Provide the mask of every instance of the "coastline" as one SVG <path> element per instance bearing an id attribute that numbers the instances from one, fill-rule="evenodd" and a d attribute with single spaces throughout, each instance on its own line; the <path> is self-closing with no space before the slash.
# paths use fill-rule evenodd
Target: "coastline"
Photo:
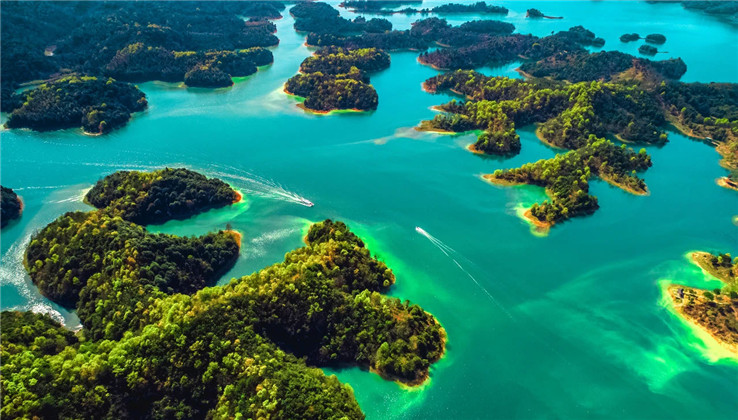
<path id="1" fill-rule="evenodd" d="M 728 274 L 722 273 L 713 267 L 708 258 L 712 257 L 711 253 L 700 251 L 689 252 L 689 260 L 694 264 L 698 266 L 705 274 L 710 276 L 726 284 L 732 283 L 736 280 L 731 280 Z M 729 274 L 730 269 L 727 269 Z"/>
<path id="2" fill-rule="evenodd" d="M 333 113 L 349 112 L 354 113 L 369 113 L 375 110 L 362 110 L 357 108 L 345 109 L 319 110 L 314 110 L 307 107 L 303 103 L 306 98 L 293 93 L 288 90 L 285 83 L 283 90 L 284 93 L 290 96 L 298 99 L 303 101 L 295 105 L 299 108 L 308 113 L 318 115 L 329 115 Z"/>
<path id="3" fill-rule="evenodd" d="M 723 340 L 719 335 L 698 323 L 692 317 L 685 313 L 683 309 L 685 305 L 676 300 L 683 300 L 678 297 L 679 290 L 702 290 L 677 284 L 674 284 L 667 281 L 662 281 L 661 284 L 663 303 L 665 307 L 681 321 L 705 346 L 701 349 L 704 356 L 713 362 L 723 359 L 729 359 L 738 363 L 738 343 L 729 343 Z"/>
<path id="4" fill-rule="evenodd" d="M 728 177 L 721 177 L 716 180 L 716 184 L 722 187 L 733 190 L 738 191 L 738 183 L 737 183 L 733 181 Z"/>
<path id="5" fill-rule="evenodd" d="M 644 191 L 637 190 L 629 186 L 618 183 L 608 176 L 602 175 L 598 175 L 600 179 L 601 179 L 609 184 L 622 190 L 633 195 L 640 196 L 650 196 L 650 192 L 646 187 L 646 190 Z"/>
<path id="6" fill-rule="evenodd" d="M 469 151 L 475 154 L 481 155 L 485 155 L 485 153 L 476 148 L 475 143 L 471 143 L 465 148 Z"/>
<path id="7" fill-rule="evenodd" d="M 542 142 L 545 145 L 554 149 L 558 150 L 567 151 L 568 149 L 555 145 L 544 138 L 541 131 L 541 126 L 537 125 L 535 130 L 535 134 L 538 140 Z"/>
<path id="8" fill-rule="evenodd" d="M 522 70 L 521 67 L 518 67 L 513 70 L 515 71 L 524 77 L 524 78 L 529 79 L 535 78 L 534 76 Z"/>
<path id="9" fill-rule="evenodd" d="M 371 365 L 369 371 L 378 375 L 382 378 L 394 382 L 404 389 L 410 391 L 425 387 L 430 383 L 430 365 L 420 378 L 410 381 L 404 380 L 396 376 L 381 372 Z M 445 328 L 441 327 L 441 347 L 442 351 L 439 357 L 434 360 L 429 360 L 431 364 L 434 364 L 445 357 L 447 353 L 446 346 L 448 338 Z M 440 323 L 436 319 L 436 324 L 440 325 Z"/>
<path id="10" fill-rule="evenodd" d="M 239 191 L 235 189 L 232 188 L 236 195 L 236 197 L 232 202 L 232 204 L 235 204 L 242 201 L 243 197 L 243 194 Z"/>

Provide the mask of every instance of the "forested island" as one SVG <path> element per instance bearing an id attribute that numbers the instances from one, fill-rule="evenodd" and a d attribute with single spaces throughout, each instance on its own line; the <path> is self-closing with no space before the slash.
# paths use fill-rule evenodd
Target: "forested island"
<path id="1" fill-rule="evenodd" d="M 172 82 L 182 82 L 191 87 L 207 87 L 212 88 L 233 86 L 232 77 L 245 77 L 257 72 L 257 67 L 273 63 L 273 57 L 272 52 L 260 46 L 242 50 L 198 52 L 192 51 L 170 51 L 164 48 L 148 46 L 142 43 L 135 43 L 127 46 L 116 53 L 109 63 L 105 66 L 104 73 L 117 79 L 132 82 L 152 80 L 158 80 Z"/>
<path id="2" fill-rule="evenodd" d="M 409 30 L 396 30 L 374 33 L 353 34 L 349 32 L 340 34 L 336 33 L 314 32 L 309 33 L 307 37 L 307 44 L 313 46 L 338 46 L 350 48 L 368 48 L 372 47 L 395 51 L 400 50 L 416 50 L 423 51 L 434 45 L 449 47 L 456 47 L 467 46 L 493 39 L 499 36 L 511 34 L 515 28 L 512 24 L 496 20 L 477 20 L 464 23 L 458 26 L 452 26 L 444 19 L 434 17 L 413 22 Z"/>
<path id="3" fill-rule="evenodd" d="M 724 283 L 723 288 L 716 288 L 711 291 L 675 284 L 669 286 L 666 290 L 672 301 L 677 313 L 709 334 L 734 355 L 738 359 L 738 260 L 734 261 L 729 253 L 713 255 L 705 252 L 695 252 L 690 255 L 691 260 L 712 276 Z"/>
<path id="4" fill-rule="evenodd" d="M 127 123 L 132 113 L 143 111 L 148 105 L 145 95 L 135 86 L 108 78 L 68 76 L 60 79 L 42 84 L 38 87 L 13 96 L 10 100 L 5 102 L 3 110 L 10 113 L 5 128 L 28 128 L 39 131 L 43 131 L 82 127 L 85 133 L 94 134 L 104 134 Z"/>
<path id="5" fill-rule="evenodd" d="M 455 101 L 436 107 L 441 113 L 432 120 L 423 122 L 419 128 L 461 132 L 475 129 L 486 130 L 488 136 L 519 142 L 514 134 L 514 127 L 540 122 L 538 133 L 542 140 L 549 144 L 560 148 L 575 149 L 586 145 L 590 136 L 603 137 L 609 134 L 614 134 L 628 141 L 659 144 L 666 142 L 666 135 L 660 127 L 665 123 L 665 118 L 654 98 L 634 86 L 600 82 L 583 82 L 571 84 L 532 80 L 528 81 L 499 77 L 488 77 L 474 71 L 458 70 L 428 79 L 423 86 L 430 92 L 451 91 L 465 97 L 468 101 Z M 496 142 L 485 142 L 489 137 L 481 136 L 474 148 L 492 154 L 496 153 Z"/>
<path id="6" fill-rule="evenodd" d="M 325 221 L 311 226 L 305 239 L 307 245 L 287 254 L 284 261 L 221 286 L 205 288 L 238 256 L 238 235 L 229 230 L 191 238 L 148 233 L 144 228 L 115 215 L 116 204 L 95 211 L 66 213 L 32 237 L 24 262 L 33 281 L 53 301 L 76 309 L 84 327 L 76 336 L 45 315 L 8 311 L 2 312 L 2 416 L 15 417 L 148 418 L 159 417 L 198 418 L 208 417 L 249 418 L 364 418 L 350 388 L 312 366 L 358 366 L 375 371 L 383 377 L 410 385 L 420 384 L 428 378 L 430 365 L 444 354 L 446 333 L 436 319 L 418 306 L 382 295 L 396 282 L 391 269 L 371 256 L 364 243 L 341 222 Z M 124 187 L 126 200 L 140 195 L 134 182 Z M 174 195 L 162 195 L 163 200 L 175 201 Z"/>
<path id="7" fill-rule="evenodd" d="M 148 2 L 144 8 L 136 2 L 9 2 L 2 7 L 2 34 L 3 38 L 1 80 L 3 111 L 19 100 L 13 97 L 14 90 L 22 83 L 42 79 L 56 79 L 73 73 L 100 78 L 111 76 L 119 80 L 139 82 L 153 80 L 184 82 L 189 86 L 206 87 L 231 86 L 231 77 L 250 75 L 256 71 L 256 66 L 272 63 L 271 51 L 253 48 L 277 45 L 276 26 L 267 19 L 280 18 L 284 5 L 278 2 Z M 102 84 L 95 96 L 118 96 L 120 92 Z M 120 117 L 116 113 L 97 122 L 105 121 L 108 126 L 118 124 Z M 100 129 L 82 124 L 92 133 L 106 132 L 106 128 Z M 63 108 L 80 108 L 73 102 L 59 104 Z M 65 95 L 61 102 L 74 99 Z M 46 130 L 53 125 L 40 124 Z M 113 101 L 105 101 L 111 107 Z"/>
<path id="8" fill-rule="evenodd" d="M 658 49 L 657 48 L 650 45 L 645 44 L 641 46 L 640 46 L 638 50 L 641 54 L 645 55 L 652 56 L 658 53 Z"/>
<path id="9" fill-rule="evenodd" d="M 104 209 L 114 216 L 118 216 L 127 221 L 142 225 L 165 222 L 174 219 L 184 219 L 213 208 L 222 207 L 241 200 L 241 194 L 234 190 L 227 183 L 215 178 L 208 178 L 201 174 L 184 168 L 167 168 L 151 172 L 129 171 L 118 171 L 98 181 L 86 194 L 85 201 L 100 209 Z"/>
<path id="10" fill-rule="evenodd" d="M 338 5 L 358 13 L 391 14 L 428 14 L 432 13 L 439 14 L 460 14 L 464 13 L 475 14 L 498 14 L 507 15 L 509 11 L 506 7 L 490 5 L 483 1 L 471 4 L 466 4 L 450 3 L 428 8 L 421 8 L 407 7 L 400 9 L 393 9 L 406 4 L 419 4 L 423 1 L 387 1 L 347 0 Z"/>
<path id="11" fill-rule="evenodd" d="M 23 203 L 15 192 L 10 188 L 0 186 L 1 199 L 0 206 L 0 227 L 4 227 L 8 225 L 8 223 L 20 217 L 23 207 Z"/>
<path id="12" fill-rule="evenodd" d="M 314 55 L 303 61 L 300 68 L 301 73 L 289 79 L 285 85 L 285 92 L 305 98 L 301 105 L 308 110 L 323 112 L 335 110 L 351 110 L 364 111 L 376 109 L 378 104 L 378 96 L 368 77 L 368 73 L 388 68 L 390 64 L 389 54 L 376 48 L 370 48 L 349 50 L 342 48 L 327 47 L 316 51 Z"/>
<path id="13" fill-rule="evenodd" d="M 531 8 L 526 11 L 526 17 L 529 18 L 534 18 L 559 19 L 563 19 L 563 17 L 560 17 L 548 16 L 539 10 L 535 8 Z"/>
<path id="14" fill-rule="evenodd" d="M 664 143 L 667 137 L 660 127 L 665 123 L 665 118 L 654 98 L 634 86 L 597 82 L 583 82 L 572 84 L 520 80 L 498 77 L 487 77 L 475 72 L 461 70 L 431 78 L 423 85 L 431 92 L 448 90 L 465 96 L 469 102 L 451 102 L 436 108 L 444 112 L 421 124 L 420 129 L 443 130 L 455 132 L 476 129 L 485 130 L 471 147 L 472 151 L 503 155 L 518 152 L 521 144 L 514 127 L 539 122 L 538 135 L 546 143 L 572 151 L 554 158 L 485 176 L 487 180 L 504 185 L 525 183 L 544 187 L 552 200 L 534 205 L 525 215 L 541 228 L 545 229 L 568 218 L 593 212 L 599 207 L 596 198 L 588 194 L 588 182 L 591 177 L 596 176 L 631 193 L 642 195 L 647 193 L 645 182 L 636 175 L 651 166 L 650 156 L 642 149 L 638 154 L 624 145 L 619 147 L 601 137 L 611 133 L 630 141 L 645 143 Z"/>
<path id="15" fill-rule="evenodd" d="M 590 53 L 583 51 L 568 51 L 553 54 L 538 61 L 524 62 L 519 69 L 525 74 L 536 77 L 545 77 L 572 82 L 599 80 L 609 81 L 633 77 L 660 81 L 666 79 L 680 79 L 686 72 L 687 68 L 685 63 L 680 58 L 657 61 L 637 57 L 617 51 L 605 51 Z"/>
<path id="16" fill-rule="evenodd" d="M 527 60 L 539 60 L 566 51 L 585 51 L 585 46 L 603 46 L 605 41 L 590 31 L 581 26 L 575 26 L 566 31 L 561 31 L 554 34 L 541 38 L 532 35 L 512 34 L 505 36 L 490 36 L 485 39 L 477 39 L 466 45 L 461 45 L 457 48 L 446 48 L 422 53 L 419 58 L 420 62 L 438 69 L 446 70 L 461 69 L 471 69 L 486 66 L 497 66 L 523 58 Z"/>

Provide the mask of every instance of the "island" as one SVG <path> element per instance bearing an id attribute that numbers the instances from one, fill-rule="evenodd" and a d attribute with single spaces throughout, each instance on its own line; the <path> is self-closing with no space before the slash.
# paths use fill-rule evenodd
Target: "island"
<path id="1" fill-rule="evenodd" d="M 3 66 L 0 70 L 3 108 L 21 83 L 60 77 L 73 73 L 99 77 L 115 74 L 137 82 L 156 80 L 182 82 L 186 72 L 194 70 L 188 79 L 194 86 L 220 87 L 226 85 L 227 80 L 218 70 L 236 76 L 254 71 L 251 66 L 241 67 L 250 71 L 238 74 L 219 65 L 207 57 L 207 53 L 228 51 L 239 56 L 239 51 L 257 47 L 277 46 L 279 40 L 274 34 L 276 26 L 267 19 L 280 19 L 284 4 L 277 2 L 156 2 L 143 7 L 135 2 L 121 2 L 114 9 L 102 2 L 87 3 L 82 6 L 75 2 L 14 2 L 4 5 L 2 12 Z M 41 16 L 41 19 L 29 19 L 28 16 Z M 130 58 L 133 53 L 141 55 Z"/>
<path id="2" fill-rule="evenodd" d="M 160 223 L 175 219 L 185 219 L 210 209 L 226 206 L 241 200 L 241 195 L 226 183 L 216 178 L 208 178 L 200 173 L 183 168 L 166 168 L 150 172 L 132 171 L 118 171 L 98 181 L 85 195 L 85 201 L 99 209 L 105 209 L 110 213 L 127 221 L 142 225 Z"/>
<path id="3" fill-rule="evenodd" d="M 233 77 L 243 77 L 251 75 L 257 72 L 257 67 L 267 65 L 273 62 L 272 52 L 262 47 L 255 47 L 243 50 L 198 52 L 194 51 L 170 51 L 164 48 L 148 46 L 142 43 L 136 43 L 127 46 L 116 53 L 104 69 L 104 73 L 119 80 L 134 82 L 153 80 L 158 80 L 170 82 L 184 82 L 187 86 L 212 88 L 233 86 Z"/>
<path id="4" fill-rule="evenodd" d="M 690 323 L 710 335 L 736 358 L 738 358 L 738 261 L 734 261 L 729 253 L 713 255 L 705 252 L 695 252 L 690 255 L 691 260 L 711 276 L 723 282 L 723 288 L 716 288 L 711 291 L 677 284 L 668 285 L 666 291 L 677 314 L 685 319 Z"/>
<path id="5" fill-rule="evenodd" d="M 95 211 L 66 213 L 31 238 L 24 263 L 33 281 L 55 302 L 76 308 L 84 329 L 76 336 L 45 315 L 10 311 L 2 312 L 4 415 L 15 417 L 43 417 L 49 413 L 62 417 L 105 418 L 113 414 L 125 417 L 213 417 L 364 418 L 351 389 L 313 366 L 358 366 L 410 387 L 428 381 L 430 366 L 445 353 L 446 332 L 437 320 L 417 305 L 384 295 L 396 281 L 391 269 L 371 255 L 364 243 L 342 223 L 328 220 L 310 226 L 303 247 L 288 253 L 283 261 L 221 286 L 207 287 L 238 256 L 238 238 L 232 230 L 188 238 L 148 233 L 144 228 L 117 216 L 112 205 Z M 147 192 L 131 185 L 125 197 L 136 197 Z M 91 398 L 104 392 L 105 398 Z"/>
<path id="6" fill-rule="evenodd" d="M 416 21 L 411 24 L 411 29 L 387 31 L 382 33 L 364 33 L 359 35 L 350 33 L 339 34 L 331 33 L 309 33 L 307 37 L 307 44 L 313 46 L 339 46 L 349 48 L 366 48 L 373 47 L 388 50 L 425 50 L 434 45 L 445 47 L 458 47 L 469 46 L 505 35 L 511 34 L 515 28 L 512 24 L 496 20 L 478 20 L 467 22 L 457 26 L 452 26 L 444 19 L 434 17 Z"/>
<path id="7" fill-rule="evenodd" d="M 535 225 L 543 230 L 572 217 L 593 213 L 599 207 L 597 198 L 589 194 L 589 180 L 596 176 L 619 188 L 637 195 L 647 195 L 646 183 L 636 175 L 651 166 L 651 159 L 643 149 L 638 153 L 628 148 L 615 146 L 612 142 L 591 135 L 586 145 L 550 159 L 526 164 L 519 168 L 506 170 L 497 170 L 493 174 L 485 175 L 485 179 L 495 184 L 508 185 L 530 184 L 544 187 L 551 201 L 545 200 L 540 204 L 536 203 L 525 212 L 525 217 L 531 220 Z"/>
<path id="8" fill-rule="evenodd" d="M 738 136 L 736 128 L 738 124 L 738 84 L 728 83 L 679 83 L 671 81 L 667 81 L 656 90 L 664 104 L 664 108 L 668 121 L 688 136 L 699 138 L 716 149 L 722 156 L 721 165 L 732 173 L 724 179 L 720 185 L 730 188 L 738 181 Z"/>
<path id="9" fill-rule="evenodd" d="M 645 45 L 640 46 L 638 50 L 641 54 L 645 55 L 652 56 L 658 53 L 658 49 L 657 48 L 650 45 L 643 44 Z"/>
<path id="10" fill-rule="evenodd" d="M 585 46 L 600 46 L 604 44 L 604 40 L 596 37 L 594 33 L 581 26 L 577 26 L 542 38 L 531 35 L 514 34 L 491 36 L 476 39 L 473 43 L 455 48 L 444 48 L 422 53 L 419 58 L 419 62 L 440 70 L 471 69 L 486 66 L 497 66 L 522 59 L 531 60 L 539 60 L 566 51 L 585 51 Z"/>
<path id="11" fill-rule="evenodd" d="M 666 38 L 664 35 L 660 34 L 650 34 L 645 37 L 645 42 L 659 45 L 663 44 L 666 42 Z"/>
<path id="12" fill-rule="evenodd" d="M 563 17 L 557 17 L 544 15 L 541 11 L 535 8 L 530 8 L 532 9 L 527 9 L 526 13 L 526 17 L 529 18 L 537 18 L 556 19 L 563 19 Z"/>
<path id="13" fill-rule="evenodd" d="M 618 80 L 631 78 L 648 79 L 658 82 L 667 79 L 679 79 L 686 73 L 687 67 L 681 58 L 657 61 L 641 58 L 617 51 L 606 51 L 591 53 L 584 51 L 567 52 L 558 53 L 540 60 L 525 62 L 519 67 L 522 73 L 536 77 L 545 77 L 572 82 L 578 82 L 595 80 L 608 81 Z"/>
<path id="14" fill-rule="evenodd" d="M 6 227 L 11 221 L 19 218 L 23 209 L 23 203 L 15 192 L 10 188 L 0 186 L 1 197 L 0 210 L 0 227 Z"/>
<path id="15" fill-rule="evenodd" d="M 659 127 L 664 125 L 666 120 L 662 113 L 652 111 L 660 106 L 653 97 L 636 87 L 609 83 L 585 82 L 573 84 L 519 80 L 500 77 L 487 77 L 473 71 L 458 70 L 428 79 L 423 86 L 430 92 L 450 91 L 466 97 L 467 102 L 453 101 L 435 108 L 442 112 L 432 120 L 422 122 L 418 129 L 460 132 L 476 129 L 483 130 L 469 150 L 483 153 L 501 155 L 516 154 L 520 149 L 520 142 L 514 127 L 536 123 L 540 124 L 536 133 L 544 143 L 557 147 L 571 150 L 552 159 L 526 164 L 517 169 L 499 170 L 483 177 L 493 183 L 505 185 L 528 184 L 544 187 L 552 200 L 535 205 L 524 215 L 543 231 L 571 217 L 592 213 L 598 208 L 597 199 L 588 193 L 588 181 L 595 176 L 630 193 L 643 196 L 648 193 L 645 182 L 636 174 L 651 167 L 651 158 L 643 148 L 637 153 L 623 145 L 619 147 L 603 137 L 609 133 L 633 142 L 661 144 L 666 142 L 666 135 Z"/>
<path id="16" fill-rule="evenodd" d="M 533 8 L 526 10 L 526 17 L 531 18 L 542 18 L 545 16 L 544 15 L 540 10 Z"/>
<path id="17" fill-rule="evenodd" d="M 285 85 L 285 93 L 305 98 L 301 105 L 304 109 L 323 113 L 335 110 L 347 110 L 366 111 L 376 109 L 378 104 L 378 96 L 375 89 L 371 86 L 367 73 L 374 72 L 388 68 L 390 64 L 390 55 L 383 51 L 375 48 L 355 49 L 351 50 L 337 47 L 327 47 L 316 51 L 314 55 L 304 60 L 300 68 L 301 73 L 289 79 Z"/>
<path id="18" fill-rule="evenodd" d="M 14 96 L 11 100 L 10 107 L 3 109 L 11 114 L 5 124 L 5 128 L 28 128 L 38 131 L 45 131 L 81 127 L 87 134 L 104 134 L 127 123 L 133 113 L 143 111 L 148 105 L 145 95 L 136 86 L 109 78 L 101 78 L 85 76 L 67 76 L 51 82 L 44 83 L 37 87 Z"/>
<path id="19" fill-rule="evenodd" d="M 734 1 L 718 1 L 714 0 L 702 1 L 696 1 L 691 0 L 687 1 L 680 1 L 683 7 L 688 10 L 699 11 L 711 16 L 714 16 L 726 21 L 734 25 L 738 23 L 738 2 Z"/>
<path id="20" fill-rule="evenodd" d="M 466 4 L 450 3 L 428 8 L 420 8 L 407 7 L 397 10 L 392 10 L 405 4 L 419 4 L 423 1 L 385 1 L 347 0 L 339 4 L 339 7 L 344 7 L 356 13 L 397 14 L 428 14 L 432 13 L 439 14 L 498 14 L 507 15 L 509 11 L 506 7 L 490 5 L 483 1 L 471 4 Z"/>
<path id="21" fill-rule="evenodd" d="M 641 39 L 640 35 L 637 33 L 631 33 L 629 34 L 624 34 L 619 37 L 620 41 L 624 43 L 632 42 Z"/>
<path id="22" fill-rule="evenodd" d="M 290 9 L 290 13 L 295 19 L 294 27 L 297 31 L 326 34 L 341 34 L 361 32 L 376 33 L 380 33 L 392 30 L 392 25 L 388 20 L 380 18 L 373 18 L 368 20 L 363 17 L 358 17 L 352 20 L 341 17 L 339 11 L 327 3 L 317 2 L 300 2 Z"/>
<path id="23" fill-rule="evenodd" d="M 571 84 L 546 81 L 529 81 L 499 77 L 488 77 L 474 71 L 459 70 L 427 79 L 423 87 L 430 92 L 450 91 L 466 98 L 467 102 L 453 101 L 435 108 L 441 112 L 434 119 L 421 123 L 419 129 L 437 129 L 456 132 L 461 132 L 476 129 L 492 132 L 507 132 L 517 126 L 540 123 L 537 133 L 543 142 L 559 148 L 574 149 L 587 145 L 591 134 L 601 138 L 611 133 L 627 141 L 651 144 L 664 144 L 668 138 L 661 127 L 667 121 L 661 112 L 653 112 L 661 106 L 653 97 L 637 87 L 612 83 L 584 82 Z M 483 149 L 481 136 L 475 148 Z"/>

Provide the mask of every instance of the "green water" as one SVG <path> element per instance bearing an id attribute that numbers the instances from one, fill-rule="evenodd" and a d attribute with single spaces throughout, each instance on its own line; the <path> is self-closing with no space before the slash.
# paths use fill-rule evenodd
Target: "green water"
<path id="1" fill-rule="evenodd" d="M 511 159 L 484 158 L 465 151 L 473 136 L 450 136 L 414 132 L 411 127 L 435 114 L 429 108 L 451 97 L 424 93 L 419 84 L 437 72 L 416 62 L 417 53 L 392 53 L 392 67 L 371 77 L 380 97 L 379 109 L 371 114 L 306 115 L 280 89 L 310 52 L 288 18 L 277 21 L 280 46 L 274 49 L 275 63 L 229 89 L 210 91 L 154 82 L 140 85 L 151 106 L 122 129 L 103 137 L 88 137 L 75 130 L 50 133 L 2 131 L 2 184 L 16 188 L 27 205 L 21 220 L 2 231 L 0 278 L 1 307 L 50 312 L 74 328 L 77 317 L 41 297 L 24 272 L 20 260 L 29 236 L 66 211 L 89 209 L 80 198 L 97 179 L 116 170 L 185 166 L 226 180 L 247 195 L 244 203 L 148 229 L 177 234 L 201 234 L 230 224 L 244 235 L 241 257 L 222 282 L 282 260 L 284 253 L 302 245 L 301 238 L 309 223 L 331 217 L 347 222 L 398 275 L 392 294 L 420 304 L 442 322 L 449 335 L 447 356 L 432 367 L 430 383 L 412 391 L 360 369 L 328 370 L 352 386 L 369 419 L 402 418 L 734 418 L 738 413 L 738 365 L 720 358 L 662 304 L 660 283 L 668 280 L 715 288 L 684 255 L 691 250 L 738 251 L 738 228 L 730 220 L 738 211 L 738 194 L 714 184 L 726 171 L 718 166 L 719 155 L 712 148 L 672 132 L 665 148 L 649 147 L 655 165 L 644 174 L 652 195 L 638 198 L 598 181 L 591 186 L 602 207 L 596 214 L 559 225 L 546 237 L 535 237 L 515 209 L 545 197 L 541 188 L 498 188 L 481 181 L 480 174 L 552 156 L 557 152 L 539 143 L 530 128 L 521 129 L 522 153 Z M 607 40 L 606 48 L 634 53 L 640 43 L 622 44 L 616 39 L 624 32 L 664 33 L 668 39 L 659 58 L 682 56 L 689 68 L 684 81 L 738 81 L 738 59 L 735 47 L 738 30 L 712 18 L 683 10 L 679 5 L 636 2 L 509 3 L 509 20 L 522 32 L 540 35 L 581 24 Z M 529 6 L 566 19 L 531 21 L 523 18 Z M 414 228 L 418 225 L 455 251 L 448 256 Z M 391 16 L 396 28 L 407 28 L 417 17 Z M 487 74 L 514 76 L 514 66 L 481 70 Z M 312 209 L 297 203 L 302 196 L 317 204 Z M 449 19 L 456 24 L 476 17 L 467 14 Z"/>

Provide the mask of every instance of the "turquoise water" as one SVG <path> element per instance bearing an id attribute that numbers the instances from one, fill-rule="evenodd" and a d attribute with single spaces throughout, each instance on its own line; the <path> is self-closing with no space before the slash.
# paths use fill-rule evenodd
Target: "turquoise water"
<path id="1" fill-rule="evenodd" d="M 530 128 L 521 129 L 522 153 L 509 159 L 479 157 L 464 150 L 474 135 L 449 136 L 415 132 L 411 127 L 435 114 L 430 107 L 451 98 L 422 92 L 420 83 L 439 72 L 417 64 L 417 52 L 392 53 L 392 67 L 371 77 L 381 102 L 373 114 L 306 115 L 280 89 L 310 52 L 288 18 L 277 21 L 280 46 L 274 49 L 275 62 L 229 89 L 209 91 L 156 82 L 140 84 L 151 106 L 120 130 L 103 137 L 88 137 L 75 130 L 50 133 L 2 131 L 1 183 L 17 189 L 27 205 L 21 220 L 2 231 L 0 278 L 1 307 L 50 312 L 74 328 L 77 317 L 41 297 L 22 269 L 21 258 L 29 236 L 66 211 L 89 209 L 80 199 L 97 179 L 116 170 L 185 166 L 226 180 L 247 195 L 244 203 L 148 229 L 177 234 L 201 234 L 230 224 L 244 234 L 241 257 L 221 283 L 281 260 L 286 252 L 299 246 L 308 223 L 330 217 L 347 222 L 398 275 L 392 294 L 420 304 L 443 322 L 449 336 L 447 357 L 433 366 L 429 384 L 409 390 L 361 369 L 328 370 L 352 386 L 369 419 L 402 418 L 734 418 L 738 410 L 738 365 L 720 358 L 662 304 L 661 281 L 676 281 L 703 287 L 714 287 L 685 256 L 690 250 L 738 251 L 738 228 L 730 220 L 738 211 L 738 193 L 716 186 L 715 179 L 726 174 L 714 149 L 672 132 L 666 147 L 648 147 L 655 165 L 644 174 L 652 194 L 639 198 L 598 181 L 591 186 L 602 207 L 594 215 L 562 224 L 545 237 L 532 236 L 529 226 L 516 215 L 516 208 L 544 198 L 543 190 L 533 187 L 500 188 L 482 182 L 479 175 L 555 155 L 556 151 L 540 144 Z M 515 23 L 519 31 L 541 35 L 581 24 L 608 40 L 605 48 L 634 52 L 639 44 L 621 44 L 617 39 L 623 32 L 665 33 L 667 56 L 681 56 L 689 66 L 685 81 L 737 81 L 735 42 L 738 31 L 716 19 L 683 10 L 679 5 L 613 2 L 507 3 L 512 12 L 504 20 Z M 564 19 L 529 21 L 522 17 L 529 6 Z M 428 239 L 414 231 L 419 226 L 454 250 L 448 257 Z M 415 17 L 391 16 L 397 28 L 406 28 Z M 513 75 L 513 67 L 482 70 L 487 74 Z M 316 203 L 311 209 L 298 203 L 301 196 Z M 453 16 L 454 24 L 476 16 Z"/>

